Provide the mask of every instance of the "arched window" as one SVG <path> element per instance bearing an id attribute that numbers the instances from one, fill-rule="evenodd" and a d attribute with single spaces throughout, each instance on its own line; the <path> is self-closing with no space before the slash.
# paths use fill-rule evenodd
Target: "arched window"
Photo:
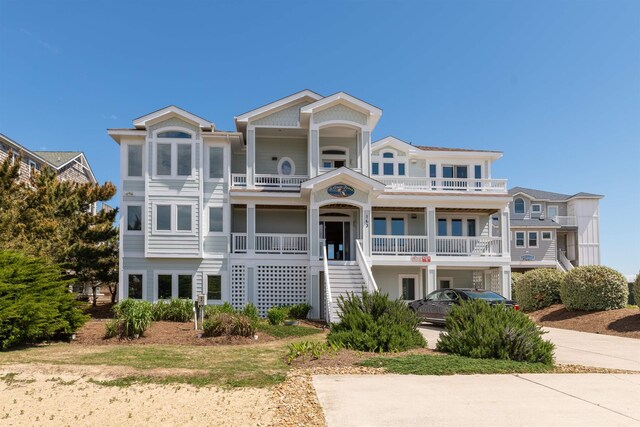
<path id="1" fill-rule="evenodd" d="M 347 150 L 339 147 L 328 147 L 322 150 L 321 158 L 322 162 L 321 161 L 322 168 L 327 169 L 331 169 L 343 167 L 348 165 L 348 159 Z"/>
<path id="2" fill-rule="evenodd" d="M 180 131 L 165 131 L 163 132 L 159 132 L 157 135 L 158 138 L 173 138 L 186 139 L 190 139 L 193 137 L 188 133 Z"/>
<path id="3" fill-rule="evenodd" d="M 389 176 L 406 176 L 406 163 L 405 163 L 395 156 L 395 153 L 391 151 L 387 151 L 382 153 L 382 174 Z M 378 166 L 373 166 L 374 172 L 377 172 Z"/>
<path id="4" fill-rule="evenodd" d="M 517 198 L 514 202 L 514 210 L 515 214 L 524 214 L 525 212 L 525 204 L 523 199 L 521 198 Z"/>
<path id="5" fill-rule="evenodd" d="M 282 157 L 284 158 L 281 158 L 278 164 L 278 174 L 283 175 L 294 175 L 295 173 L 295 164 L 291 158 L 287 157 Z"/>
<path id="6" fill-rule="evenodd" d="M 391 152 L 387 152 L 383 153 L 383 158 L 394 158 L 394 154 Z"/>

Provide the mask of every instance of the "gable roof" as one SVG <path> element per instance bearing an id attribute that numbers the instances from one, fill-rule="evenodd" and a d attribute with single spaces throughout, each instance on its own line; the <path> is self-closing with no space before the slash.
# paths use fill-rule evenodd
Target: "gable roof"
<path id="1" fill-rule="evenodd" d="M 176 115 L 199 126 L 201 128 L 215 130 L 215 124 L 194 114 L 189 112 L 174 105 L 170 105 L 168 106 L 134 119 L 133 122 L 136 129 L 143 129 L 152 122 L 155 122 L 170 116 Z"/>
<path id="2" fill-rule="evenodd" d="M 308 89 L 303 90 L 284 97 L 277 100 L 241 114 L 233 118 L 236 123 L 246 123 L 251 119 L 257 116 L 283 107 L 289 104 L 292 104 L 298 101 L 307 99 L 312 102 L 323 98 L 322 96 Z"/>
<path id="3" fill-rule="evenodd" d="M 317 185 L 327 181 L 329 181 L 337 177 L 344 177 L 371 187 L 375 191 L 383 191 L 386 185 L 374 179 L 353 170 L 343 166 L 339 168 L 317 176 L 301 183 L 301 190 L 306 190 L 311 189 Z"/>
<path id="4" fill-rule="evenodd" d="M 73 160 L 82 154 L 82 152 L 70 151 L 33 151 L 38 155 L 57 168 L 59 168 Z"/>
<path id="5" fill-rule="evenodd" d="M 605 196 L 596 194 L 582 192 L 571 195 L 527 188 L 521 187 L 514 187 L 508 191 L 508 195 L 514 196 L 517 194 L 523 194 L 528 196 L 536 200 L 562 201 L 566 201 L 570 199 L 577 198 L 602 198 Z"/>
<path id="6" fill-rule="evenodd" d="M 301 114 L 310 114 L 320 109 L 338 104 L 347 104 L 354 109 L 369 116 L 371 120 L 369 127 L 373 129 L 382 115 L 382 110 L 379 108 L 347 93 L 342 91 L 320 99 L 310 104 L 303 107 L 300 112 Z"/>

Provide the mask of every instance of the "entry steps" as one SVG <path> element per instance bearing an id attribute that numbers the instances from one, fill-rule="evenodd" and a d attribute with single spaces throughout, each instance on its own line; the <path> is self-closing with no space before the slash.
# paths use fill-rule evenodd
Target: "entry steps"
<path id="1" fill-rule="evenodd" d="M 346 297 L 348 292 L 361 296 L 365 283 L 361 273 L 360 268 L 354 261 L 353 263 L 329 263 L 328 268 L 329 277 L 331 289 L 331 303 L 330 321 L 335 322 L 339 321 L 338 298 L 341 294 Z"/>

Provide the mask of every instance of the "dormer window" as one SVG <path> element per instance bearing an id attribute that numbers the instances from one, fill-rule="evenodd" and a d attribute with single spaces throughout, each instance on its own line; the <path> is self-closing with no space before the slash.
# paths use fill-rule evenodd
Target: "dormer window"
<path id="1" fill-rule="evenodd" d="M 157 141 L 155 145 L 155 175 L 159 177 L 187 177 L 193 175 L 194 154 L 193 143 L 181 140 L 193 138 L 191 134 L 181 131 L 163 131 L 156 134 Z"/>
<path id="2" fill-rule="evenodd" d="M 514 213 L 517 214 L 524 214 L 525 212 L 525 204 L 523 199 L 521 198 L 517 198 L 514 202 Z"/>
<path id="3" fill-rule="evenodd" d="M 406 164 L 403 162 L 399 162 L 398 158 L 394 152 L 388 151 L 382 153 L 382 171 L 383 175 L 388 176 L 406 176 Z"/>

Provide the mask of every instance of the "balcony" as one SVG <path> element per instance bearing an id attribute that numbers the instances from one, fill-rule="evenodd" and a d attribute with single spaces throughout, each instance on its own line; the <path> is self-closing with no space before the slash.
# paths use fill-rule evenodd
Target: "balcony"
<path id="1" fill-rule="evenodd" d="M 255 174 L 255 187 L 260 188 L 282 189 L 287 190 L 295 190 L 299 189 L 301 183 L 309 179 L 307 176 L 297 175 L 285 175 L 263 174 Z M 247 187 L 247 178 L 246 174 L 232 174 L 232 187 Z"/>
<path id="2" fill-rule="evenodd" d="M 576 227 L 577 225 L 577 220 L 576 216 L 556 216 L 551 218 L 552 220 L 561 226 Z"/>
<path id="3" fill-rule="evenodd" d="M 255 254 L 308 254 L 308 237 L 304 234 L 278 234 L 256 233 L 255 238 Z M 232 253 L 247 253 L 247 246 L 248 240 L 247 233 L 232 233 Z"/>
<path id="4" fill-rule="evenodd" d="M 420 178 L 398 177 L 373 177 L 387 186 L 386 190 L 390 191 L 425 192 L 439 192 L 443 191 L 470 192 L 478 192 L 498 194 L 507 194 L 507 180 L 503 179 L 473 179 L 451 178 Z"/>
<path id="5" fill-rule="evenodd" d="M 502 245 L 500 237 L 436 237 L 436 249 L 435 251 L 437 255 L 456 256 L 501 256 L 502 252 Z"/>

